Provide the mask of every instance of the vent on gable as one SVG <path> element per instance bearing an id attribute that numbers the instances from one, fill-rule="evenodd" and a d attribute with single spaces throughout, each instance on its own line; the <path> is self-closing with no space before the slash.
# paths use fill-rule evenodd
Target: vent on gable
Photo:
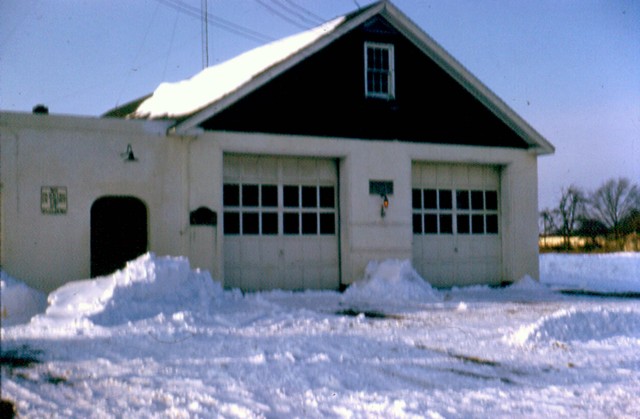
<path id="1" fill-rule="evenodd" d="M 371 33 L 387 35 L 395 35 L 400 34 L 387 20 L 380 16 L 374 16 L 363 24 L 363 28 L 366 33 Z"/>

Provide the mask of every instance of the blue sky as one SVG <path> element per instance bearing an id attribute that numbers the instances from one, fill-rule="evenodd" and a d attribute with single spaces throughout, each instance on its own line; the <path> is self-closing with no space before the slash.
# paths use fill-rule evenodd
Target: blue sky
<path id="1" fill-rule="evenodd" d="M 561 188 L 573 183 L 590 191 L 610 177 L 624 176 L 640 183 L 640 23 L 640 1 L 474 0 L 395 0 L 396 5 L 552 143 L 556 146 L 557 154 L 539 159 L 540 208 L 555 206 Z M 201 0 L 1 0 L 0 5 L 0 110 L 30 111 L 35 104 L 46 103 L 51 113 L 97 116 L 110 109 L 153 91 L 161 82 L 187 79 L 203 68 L 201 22 L 194 12 L 200 9 Z M 327 20 L 358 8 L 354 0 L 208 0 L 209 13 L 213 16 L 209 25 L 209 64 L 215 64 L 268 41 L 304 30 L 320 18 Z M 357 0 L 362 7 L 371 2 Z"/>

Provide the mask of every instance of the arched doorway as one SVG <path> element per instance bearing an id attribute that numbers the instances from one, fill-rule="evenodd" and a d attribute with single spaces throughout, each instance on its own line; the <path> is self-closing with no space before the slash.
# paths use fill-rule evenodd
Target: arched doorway
<path id="1" fill-rule="evenodd" d="M 147 251 L 148 239 L 147 208 L 141 200 L 133 197 L 109 196 L 97 199 L 91 207 L 91 237 L 90 241 L 91 275 L 93 277 L 109 274 L 124 267 L 127 261 L 134 259 Z"/>

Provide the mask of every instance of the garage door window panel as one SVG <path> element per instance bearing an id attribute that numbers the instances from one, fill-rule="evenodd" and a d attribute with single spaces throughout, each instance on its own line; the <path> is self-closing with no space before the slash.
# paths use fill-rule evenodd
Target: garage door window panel
<path id="1" fill-rule="evenodd" d="M 460 210 L 468 210 L 469 208 L 469 191 L 465 190 L 460 190 L 456 191 L 456 208 Z"/>
<path id="2" fill-rule="evenodd" d="M 335 235 L 337 230 L 336 223 L 336 190 L 334 186 L 307 185 L 239 184 L 223 184 L 223 201 L 225 206 L 224 217 L 224 233 L 228 235 L 280 235 Z"/>
<path id="3" fill-rule="evenodd" d="M 331 186 L 291 185 L 283 185 L 283 194 L 284 208 L 288 209 L 283 218 L 283 234 L 292 235 L 300 234 L 305 235 L 334 235 L 336 231 L 336 222 L 335 205 L 336 201 L 335 192 L 335 187 Z M 295 207 L 299 212 L 292 212 Z"/>
<path id="4" fill-rule="evenodd" d="M 224 206 L 240 206 L 240 189 L 238 184 L 225 184 L 223 188 L 223 202 Z"/>
<path id="5" fill-rule="evenodd" d="M 456 216 L 457 224 L 457 233 L 460 234 L 470 234 L 471 231 L 470 226 L 470 219 L 469 215 L 460 214 Z"/>
<path id="6" fill-rule="evenodd" d="M 422 209 L 422 194 L 420 189 L 413 189 L 412 192 L 412 208 L 415 209 Z"/>
<path id="7" fill-rule="evenodd" d="M 299 207 L 299 187 L 297 186 L 285 185 L 283 188 L 283 205 L 286 207 Z"/>
<path id="8" fill-rule="evenodd" d="M 486 216 L 486 230 L 487 234 L 498 234 L 498 216 L 495 214 L 490 214 Z"/>
<path id="9" fill-rule="evenodd" d="M 302 213 L 302 235 L 316 235 L 318 232 L 318 213 Z"/>
<path id="10" fill-rule="evenodd" d="M 335 188 L 331 186 L 322 186 L 319 188 L 320 202 L 320 207 L 323 208 L 331 208 L 331 209 L 335 208 Z"/>
<path id="11" fill-rule="evenodd" d="M 240 234 L 240 213 L 236 212 L 228 212 L 224 211 L 224 234 L 229 235 L 236 235 Z"/>
<path id="12" fill-rule="evenodd" d="M 473 235 L 498 234 L 498 196 L 497 191 L 470 190 L 428 189 L 420 189 L 414 188 L 412 191 L 413 225 L 414 234 L 446 234 Z"/>
<path id="13" fill-rule="evenodd" d="M 224 222 L 223 229 L 225 235 L 275 235 L 279 234 L 278 205 L 278 185 L 242 184 L 229 183 L 223 185 Z"/>
<path id="14" fill-rule="evenodd" d="M 424 233 L 427 234 L 437 234 L 438 232 L 438 216 L 435 214 L 425 214 L 424 217 L 425 230 Z"/>
<path id="15" fill-rule="evenodd" d="M 484 195 L 483 191 L 471 191 L 471 206 L 472 210 L 483 210 L 484 208 Z"/>
<path id="16" fill-rule="evenodd" d="M 453 218 L 451 214 L 441 214 L 439 217 L 439 233 L 442 234 L 453 234 Z"/>
<path id="17" fill-rule="evenodd" d="M 302 207 L 307 208 L 313 208 L 317 207 L 317 187 L 313 186 L 302 186 Z"/>
<path id="18" fill-rule="evenodd" d="M 300 234 L 300 226 L 299 213 L 284 212 L 283 217 L 283 233 L 286 235 L 296 235 Z"/>
<path id="19" fill-rule="evenodd" d="M 484 234 L 484 215 L 475 214 L 473 215 L 472 216 L 472 234 Z"/>
<path id="20" fill-rule="evenodd" d="M 261 185 L 261 207 L 278 207 L 278 191 L 276 185 Z"/>
<path id="21" fill-rule="evenodd" d="M 424 208 L 427 209 L 436 209 L 438 208 L 437 199 L 437 190 L 433 189 L 427 189 L 423 191 Z"/>
<path id="22" fill-rule="evenodd" d="M 335 213 L 320 213 L 320 235 L 334 235 L 336 231 L 335 224 Z"/>
<path id="23" fill-rule="evenodd" d="M 438 193 L 438 208 L 442 210 L 446 210 L 451 209 L 453 208 L 452 203 L 452 191 L 450 190 L 439 190 Z"/>
<path id="24" fill-rule="evenodd" d="M 498 209 L 498 201 L 497 192 L 495 191 L 486 191 L 485 193 L 485 197 L 486 209 L 492 211 L 497 211 Z"/>
<path id="25" fill-rule="evenodd" d="M 413 233 L 416 234 L 422 234 L 423 232 L 423 227 L 422 218 L 421 214 L 415 214 L 414 212 L 413 217 Z"/>
<path id="26" fill-rule="evenodd" d="M 259 234 L 259 213 L 255 212 L 243 212 L 242 215 L 242 235 L 255 235 Z"/>
<path id="27" fill-rule="evenodd" d="M 278 235 L 278 216 L 277 212 L 264 212 L 261 216 L 261 230 L 263 235 Z"/>
<path id="28" fill-rule="evenodd" d="M 242 207 L 257 207 L 259 204 L 259 189 L 258 185 L 250 185 L 244 184 L 246 185 L 242 185 Z"/>

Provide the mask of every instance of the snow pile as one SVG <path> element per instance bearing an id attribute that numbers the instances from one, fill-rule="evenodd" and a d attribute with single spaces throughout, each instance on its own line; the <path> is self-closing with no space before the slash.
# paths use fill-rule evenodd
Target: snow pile
<path id="1" fill-rule="evenodd" d="M 209 273 L 190 269 L 188 260 L 183 257 L 157 257 L 152 253 L 148 253 L 128 263 L 125 268 L 111 275 L 89 280 L 71 282 L 49 294 L 49 306 L 44 314 L 33 319 L 33 325 L 56 329 L 66 329 L 89 328 L 93 325 L 112 326 L 149 318 L 160 314 L 169 315 L 186 310 L 197 312 L 206 311 L 214 300 L 222 295 L 222 286 L 212 280 Z"/>
<path id="2" fill-rule="evenodd" d="M 364 279 L 353 284 L 344 292 L 343 301 L 349 303 L 364 303 L 395 304 L 407 302 L 431 302 L 440 301 L 438 294 L 414 269 L 409 260 L 398 260 L 390 259 L 382 262 L 374 261 L 369 262 L 365 270 Z"/>
<path id="3" fill-rule="evenodd" d="M 0 269 L 0 304 L 1 322 L 4 327 L 27 322 L 35 315 L 44 311 L 46 307 L 46 298 L 45 294 L 29 287 L 25 284 L 11 277 Z"/>
<path id="4" fill-rule="evenodd" d="M 544 284 L 534 279 L 528 275 L 526 275 L 519 280 L 509 286 L 504 290 L 505 298 L 511 297 L 513 300 L 522 301 L 542 301 L 550 299 L 562 298 L 546 284 Z"/>
<path id="5" fill-rule="evenodd" d="M 344 17 L 340 17 L 311 30 L 276 41 L 249 51 L 225 62 L 205 69 L 190 79 L 174 83 L 162 83 L 154 92 L 152 96 L 140 104 L 133 116 L 147 118 L 176 117 L 188 115 L 220 99 L 236 90 L 264 71 L 310 45 L 323 36 L 331 32 L 344 21 Z"/>
<path id="6" fill-rule="evenodd" d="M 573 255 L 561 254 L 541 254 L 540 259 L 540 274 L 541 282 L 548 284 L 557 289 L 588 291 L 606 293 L 627 293 L 640 292 L 640 259 L 637 253 L 629 252 L 607 254 L 577 254 Z"/>
<path id="7" fill-rule="evenodd" d="M 494 287 L 486 285 L 476 285 L 461 287 L 453 287 L 449 290 L 443 291 L 445 300 L 462 300 L 466 302 L 495 301 L 514 302 L 534 302 L 563 299 L 562 295 L 551 289 L 548 285 L 540 283 L 528 275 L 525 275 L 519 280 L 506 287 Z"/>
<path id="8" fill-rule="evenodd" d="M 633 310 L 614 310 L 600 307 L 587 310 L 567 309 L 560 310 L 549 316 L 543 317 L 535 323 L 522 327 L 513 334 L 509 340 L 514 343 L 519 344 L 542 342 L 554 342 L 558 341 L 565 342 L 580 341 L 578 342 L 600 341 L 616 337 L 635 337 L 640 338 L 640 312 Z"/>
<path id="9" fill-rule="evenodd" d="M 519 280 L 508 287 L 509 289 L 514 290 L 532 291 L 536 291 L 549 290 L 546 286 L 535 280 L 528 275 L 526 275 Z"/>
<path id="10" fill-rule="evenodd" d="M 20 417 L 456 417 L 640 417 L 638 391 L 640 380 L 640 309 L 638 299 L 556 294 L 527 277 L 509 288 L 469 287 L 456 292 L 440 291 L 436 295 L 450 294 L 450 299 L 433 303 L 434 293 L 405 260 L 370 263 L 366 277 L 347 291 L 348 296 L 383 306 L 345 310 L 343 294 L 333 291 L 276 291 L 249 293 L 223 292 L 207 275 L 190 270 L 185 258 L 159 258 L 147 254 L 114 275 L 67 286 L 53 293 L 49 313 L 38 317 L 68 329 L 47 329 L 32 323 L 2 329 L 2 349 L 41 354 L 41 363 L 23 368 L 3 368 L 0 383 L 3 398 L 14 403 Z M 390 306 L 395 313 L 408 306 L 410 315 L 384 316 Z M 82 322 L 75 330 L 68 325 L 69 319 Z M 532 302 L 530 295 L 548 296 Z M 119 322 L 152 315 L 136 322 Z M 99 327 L 92 321 L 113 326 Z"/>

